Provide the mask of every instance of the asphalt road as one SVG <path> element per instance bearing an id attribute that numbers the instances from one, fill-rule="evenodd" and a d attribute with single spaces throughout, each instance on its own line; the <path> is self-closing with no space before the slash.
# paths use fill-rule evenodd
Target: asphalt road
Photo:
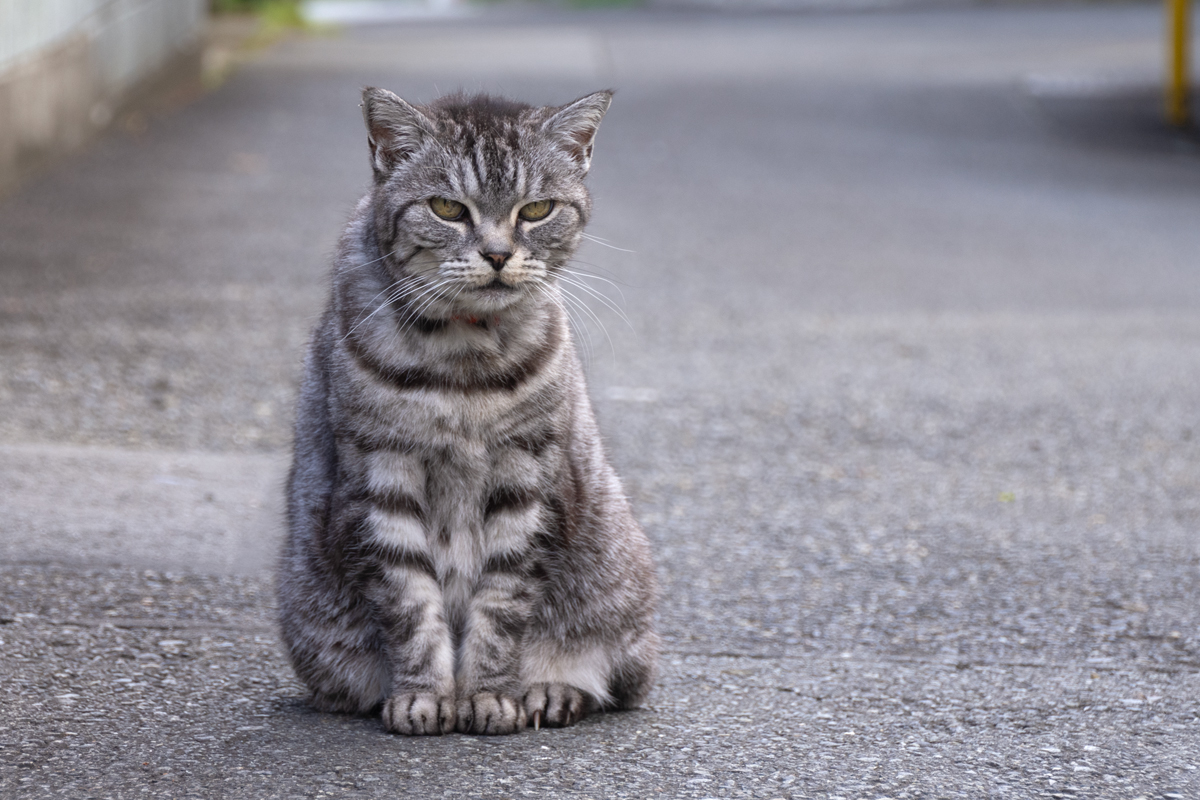
<path id="1" fill-rule="evenodd" d="M 0 796 L 285 798 L 321 796 L 787 798 L 1198 798 L 1200 783 L 1200 143 L 1158 126 L 1159 7 L 1106 5 L 729 16 L 682 12 L 510 17 L 367 28 L 283 42 L 255 57 L 214 93 L 116 132 L 0 204 Z M 370 83 L 418 101 L 461 86 L 557 103 L 608 85 L 619 91 L 598 138 L 592 178 L 597 213 L 590 231 L 620 249 L 588 245 L 579 260 L 629 320 L 591 302 L 605 330 L 583 318 L 593 395 L 613 458 L 655 547 L 663 583 L 664 674 L 646 709 L 514 737 L 409 739 L 386 735 L 378 722 L 312 713 L 274 634 L 271 570 L 295 381 L 305 338 L 324 297 L 326 261 L 346 214 L 370 177 L 356 95 Z"/>

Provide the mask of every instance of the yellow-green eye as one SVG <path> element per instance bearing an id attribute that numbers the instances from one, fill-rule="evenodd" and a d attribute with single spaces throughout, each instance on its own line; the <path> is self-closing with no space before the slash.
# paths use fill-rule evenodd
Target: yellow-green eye
<path id="1" fill-rule="evenodd" d="M 546 218 L 554 208 L 554 200 L 540 200 L 524 205 L 518 212 L 520 218 L 527 221 L 538 221 Z"/>
<path id="2" fill-rule="evenodd" d="M 430 199 L 429 204 L 434 213 L 439 217 L 446 220 L 457 220 L 463 217 L 466 209 L 462 203 L 444 198 L 438 197 Z"/>

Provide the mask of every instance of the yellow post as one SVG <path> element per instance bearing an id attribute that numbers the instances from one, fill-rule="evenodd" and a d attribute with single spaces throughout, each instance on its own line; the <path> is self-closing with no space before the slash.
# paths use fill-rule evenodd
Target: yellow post
<path id="1" fill-rule="evenodd" d="M 1168 122 L 1172 125 L 1180 127 L 1188 125 L 1190 121 L 1189 93 L 1190 0 L 1166 0 L 1168 36 L 1168 71 L 1166 105 Z"/>

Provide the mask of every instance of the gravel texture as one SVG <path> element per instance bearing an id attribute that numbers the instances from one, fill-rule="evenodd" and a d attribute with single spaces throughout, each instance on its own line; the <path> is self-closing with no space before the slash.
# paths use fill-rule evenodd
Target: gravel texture
<path id="1" fill-rule="evenodd" d="M 193 105 L 149 117 L 148 128 L 114 133 L 0 205 L 0 796 L 292 798 L 320 796 L 790 798 L 1194 798 L 1200 796 L 1200 299 L 1200 167 L 1195 138 L 1162 129 L 1151 89 L 1161 55 L 1157 7 L 1106 5 L 743 16 L 661 11 L 514 17 L 366 28 L 280 42 Z M 593 233 L 620 250 L 589 243 L 576 266 L 627 315 L 628 324 L 593 296 L 597 321 L 579 316 L 595 403 L 612 455 L 656 550 L 662 581 L 663 678 L 645 709 L 513 737 L 406 739 L 385 734 L 378 721 L 312 713 L 284 658 L 274 629 L 272 575 L 293 394 L 304 341 L 323 299 L 325 265 L 341 223 L 369 176 L 356 93 L 377 84 L 419 100 L 462 84 L 557 103 L 609 84 L 620 90 L 596 144 Z"/>
<path id="2" fill-rule="evenodd" d="M 660 688 L 646 709 L 587 720 L 575 728 L 494 739 L 454 736 L 421 740 L 387 736 L 377 721 L 317 714 L 305 707 L 301 686 L 292 678 L 272 627 L 270 582 L 245 578 L 189 576 L 155 571 L 6 567 L 1 576 L 9 589 L 0 629 L 7 679 L 0 690 L 0 743 L 5 761 L 0 783 L 4 796 L 173 797 L 391 796 L 397 791 L 443 796 L 718 797 L 978 797 L 983 796 L 1192 797 L 1197 787 L 1195 749 L 1179 747 L 1197 725 L 1198 665 L 1177 655 L 1188 647 L 1170 638 L 1117 633 L 1130 612 L 1103 603 L 1091 616 L 1108 622 L 1087 636 L 1093 645 L 1128 639 L 1175 653 L 1151 665 L 1119 656 L 1053 657 L 1031 645 L 1027 656 L 951 657 L 926 647 L 902 656 L 880 640 L 886 624 L 864 632 L 854 590 L 825 624 L 830 631 L 860 625 L 854 636 L 838 634 L 801 647 L 727 645 L 723 654 L 694 641 L 669 644 Z M 699 628 L 705 614 L 671 601 L 663 617 L 669 632 Z M 927 613 L 916 615 L 918 627 L 935 627 Z"/>

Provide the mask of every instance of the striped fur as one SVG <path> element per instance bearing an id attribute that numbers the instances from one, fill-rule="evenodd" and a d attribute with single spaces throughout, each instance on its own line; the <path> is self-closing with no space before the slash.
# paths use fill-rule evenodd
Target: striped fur
<path id="1" fill-rule="evenodd" d="M 645 698 L 654 680 L 659 641 L 652 624 L 656 586 L 648 548 L 602 448 L 555 278 L 578 244 L 591 207 L 585 184 L 594 135 L 612 95 L 598 92 L 561 108 L 536 108 L 487 97 L 450 97 L 419 108 L 379 89 L 366 89 L 363 100 L 375 179 L 340 240 L 329 305 L 312 339 L 298 405 L 294 459 L 288 486 L 288 534 L 278 575 L 281 628 L 295 668 L 321 710 L 381 714 L 388 730 L 409 734 L 516 732 L 529 723 L 566 726 L 592 710 L 634 707 Z M 439 218 L 430 207 L 432 197 L 457 201 L 468 211 L 459 221 Z M 517 214 L 524 205 L 543 199 L 555 203 L 549 215 L 531 223 Z"/>

